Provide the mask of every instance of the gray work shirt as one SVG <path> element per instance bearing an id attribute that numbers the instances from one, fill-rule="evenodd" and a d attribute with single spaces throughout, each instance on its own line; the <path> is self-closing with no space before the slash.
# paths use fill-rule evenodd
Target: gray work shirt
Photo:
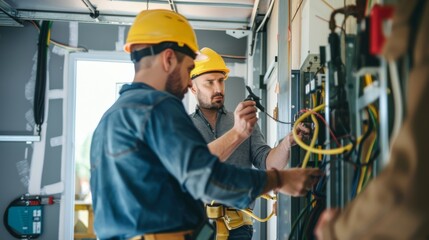
<path id="1" fill-rule="evenodd" d="M 271 149 L 267 144 L 261 132 L 260 127 L 256 125 L 251 136 L 242 143 L 226 161 L 226 163 L 241 167 L 248 168 L 253 166 L 264 171 L 266 168 L 266 159 Z M 196 111 L 190 115 L 191 118 L 197 128 L 203 136 L 208 144 L 224 134 L 232 128 L 234 124 L 234 114 L 223 108 L 219 109 L 216 122 L 216 129 L 213 129 L 200 110 L 197 105 Z"/>

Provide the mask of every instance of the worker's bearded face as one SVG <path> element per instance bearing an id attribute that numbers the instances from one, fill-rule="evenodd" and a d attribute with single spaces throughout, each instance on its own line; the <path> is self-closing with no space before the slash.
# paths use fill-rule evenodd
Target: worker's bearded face
<path id="1" fill-rule="evenodd" d="M 200 108 L 211 109 L 216 110 L 222 108 L 224 105 L 224 97 L 225 87 L 224 83 L 225 75 L 222 73 L 214 72 L 216 73 L 210 73 L 204 74 L 200 76 L 193 80 L 195 84 L 193 87 L 193 91 L 197 99 Z"/>
<path id="2" fill-rule="evenodd" d="M 201 108 L 210 109 L 216 110 L 222 108 L 224 105 L 224 95 L 221 93 L 215 93 L 212 95 L 207 95 L 202 92 L 198 92 L 197 95 L 198 104 Z"/>

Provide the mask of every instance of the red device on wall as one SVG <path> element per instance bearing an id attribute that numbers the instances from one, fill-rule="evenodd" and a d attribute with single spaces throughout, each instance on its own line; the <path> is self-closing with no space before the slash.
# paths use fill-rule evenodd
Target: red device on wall
<path id="1" fill-rule="evenodd" d="M 383 29 L 383 24 L 387 21 L 392 19 L 394 12 L 394 8 L 391 6 L 382 6 L 377 4 L 373 6 L 370 15 L 370 53 L 374 55 L 379 55 L 381 52 L 385 42 L 386 38 Z"/>

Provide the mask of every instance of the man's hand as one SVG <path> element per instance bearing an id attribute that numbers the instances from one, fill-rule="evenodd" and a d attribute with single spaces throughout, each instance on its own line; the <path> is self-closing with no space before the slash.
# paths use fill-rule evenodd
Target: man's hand
<path id="1" fill-rule="evenodd" d="M 328 224 L 335 220 L 338 216 L 340 212 L 339 209 L 326 209 L 320 216 L 314 232 L 318 240 L 322 240 L 324 239 L 323 234 L 323 230 L 326 226 Z"/>
<path id="2" fill-rule="evenodd" d="M 304 169 L 300 168 L 293 168 L 285 170 L 279 171 L 281 186 L 278 190 L 281 193 L 297 197 L 298 196 L 303 196 L 312 189 L 314 185 L 318 182 L 319 178 L 323 175 L 322 171 L 316 168 L 308 168 Z"/>
<path id="3" fill-rule="evenodd" d="M 255 125 L 257 121 L 258 120 L 256 115 L 257 109 L 255 106 L 255 102 L 253 101 L 246 101 L 239 103 L 234 112 L 234 124 L 233 129 L 238 132 L 238 134 L 242 137 L 247 139 L 252 133 Z"/>
<path id="4" fill-rule="evenodd" d="M 246 101 L 238 104 L 234 112 L 234 124 L 233 128 L 228 131 L 220 137 L 213 141 L 208 144 L 208 146 L 212 154 L 217 155 L 220 161 L 224 161 L 235 151 L 237 147 L 251 135 L 254 127 L 257 121 L 256 113 L 257 109 L 256 109 L 254 101 Z"/>
<path id="5" fill-rule="evenodd" d="M 310 138 L 310 129 L 307 127 L 306 127 L 304 123 L 300 123 L 297 127 L 297 134 L 300 139 L 304 141 Z M 291 131 L 287 136 L 287 142 L 288 142 L 290 147 L 291 147 L 297 144 L 296 143 L 293 137 L 293 135 Z"/>

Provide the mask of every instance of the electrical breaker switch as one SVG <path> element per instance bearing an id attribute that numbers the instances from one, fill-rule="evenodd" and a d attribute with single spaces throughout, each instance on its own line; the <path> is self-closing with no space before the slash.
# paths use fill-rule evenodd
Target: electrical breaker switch
<path id="1" fill-rule="evenodd" d="M 305 94 L 309 94 L 310 92 L 310 84 L 309 83 L 305 85 Z"/>
<path id="2" fill-rule="evenodd" d="M 310 92 L 313 93 L 315 92 L 316 88 L 316 80 L 314 79 L 313 78 L 310 82 Z"/>
<path id="3" fill-rule="evenodd" d="M 325 82 L 325 74 L 318 74 L 317 79 L 317 88 L 322 88 L 322 83 Z"/>

